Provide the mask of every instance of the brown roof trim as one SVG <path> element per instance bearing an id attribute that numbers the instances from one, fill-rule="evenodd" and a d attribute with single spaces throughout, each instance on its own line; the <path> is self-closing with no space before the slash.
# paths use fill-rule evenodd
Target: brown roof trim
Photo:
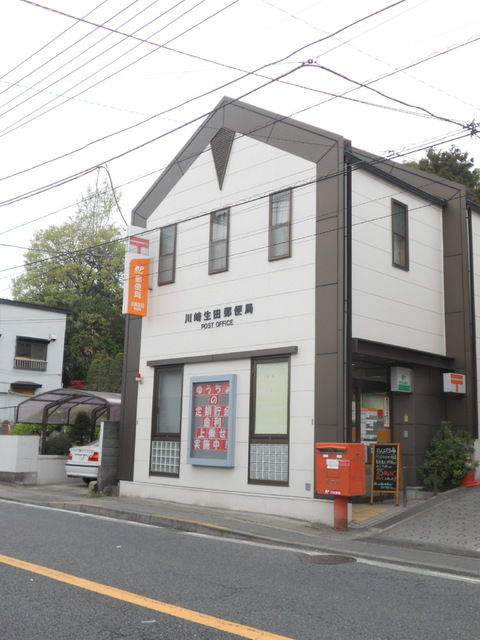
<path id="1" fill-rule="evenodd" d="M 368 357 L 387 363 L 392 363 L 400 362 L 404 364 L 417 365 L 422 365 L 447 371 L 454 370 L 455 359 L 441 355 L 412 349 L 404 348 L 393 345 L 366 340 L 355 337 L 352 341 L 352 347 L 353 357 L 359 356 Z"/>

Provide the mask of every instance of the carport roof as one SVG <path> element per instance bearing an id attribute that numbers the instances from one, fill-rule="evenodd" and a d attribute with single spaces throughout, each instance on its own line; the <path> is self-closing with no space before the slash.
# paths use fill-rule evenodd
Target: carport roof
<path id="1" fill-rule="evenodd" d="M 61 388 L 32 396 L 18 405 L 16 419 L 16 423 L 63 425 L 73 425 L 78 411 L 85 411 L 90 415 L 92 423 L 96 423 L 99 419 L 119 421 L 121 405 L 121 394 L 105 392 L 90 391 Z"/>

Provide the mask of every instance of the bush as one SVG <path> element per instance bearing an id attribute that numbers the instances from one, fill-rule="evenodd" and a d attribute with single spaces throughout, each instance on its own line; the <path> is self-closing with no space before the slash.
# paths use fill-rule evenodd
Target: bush
<path id="1" fill-rule="evenodd" d="M 72 444 L 69 438 L 64 434 L 60 433 L 52 436 L 46 441 L 45 448 L 45 455 L 67 455 Z"/>
<path id="2" fill-rule="evenodd" d="M 40 425 L 31 424 L 19 423 L 12 428 L 10 432 L 11 435 L 23 435 L 42 434 L 42 426 Z"/>
<path id="3" fill-rule="evenodd" d="M 42 435 L 43 428 L 41 424 L 17 423 L 11 430 L 10 434 L 13 435 L 34 435 L 32 434 Z M 59 429 L 59 426 L 51 425 L 46 425 L 46 432 L 47 436 L 53 432 Z"/>
<path id="4" fill-rule="evenodd" d="M 91 421 L 89 413 L 84 410 L 79 410 L 75 417 L 74 424 L 71 426 L 70 433 L 71 440 L 76 444 L 82 445 L 92 440 L 91 433 L 92 428 L 91 425 Z"/>
<path id="5" fill-rule="evenodd" d="M 435 470 L 437 478 L 437 487 L 439 491 L 445 491 L 456 487 L 460 485 L 466 473 L 466 458 L 472 458 L 474 450 L 474 439 L 468 432 L 453 429 L 450 422 L 442 422 L 439 430 L 428 446 L 423 463 L 417 472 L 426 489 L 433 489 L 435 484 Z"/>

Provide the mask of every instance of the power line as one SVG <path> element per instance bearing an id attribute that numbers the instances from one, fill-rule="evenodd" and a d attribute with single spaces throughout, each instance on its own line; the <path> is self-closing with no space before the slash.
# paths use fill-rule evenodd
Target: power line
<path id="1" fill-rule="evenodd" d="M 77 25 L 73 24 L 49 41 L 43 45 L 32 54 L 16 65 L 2 76 L 1 75 L 0 80 L 4 80 L 6 77 L 25 64 L 44 50 L 65 34 Z M 109 0 L 103 0 L 100 4 L 86 14 L 85 14 L 84 18 L 93 13 Z M 42 66 L 42 64 L 33 71 L 27 74 L 20 79 L 20 81 L 28 77 Z M 8 89 L 5 90 L 0 92 L 0 96 L 8 90 Z"/>
<path id="2" fill-rule="evenodd" d="M 419 110 L 425 113 L 435 119 L 450 123 L 465 128 L 464 124 L 446 117 L 436 115 L 427 109 L 421 106 L 412 104 L 391 96 L 372 87 L 368 84 L 355 80 L 339 72 L 318 63 L 314 63 L 315 66 L 322 70 L 332 74 L 354 84 L 359 88 L 364 88 L 375 93 L 380 96 L 398 103 L 404 106 Z"/>
<path id="3" fill-rule="evenodd" d="M 56 257 L 81 255 L 88 251 L 91 251 L 98 248 L 110 246 L 127 240 L 129 236 L 126 236 L 107 242 L 82 248 L 75 251 L 59 251 Z M 291 188 L 295 190 L 311 186 L 323 181 L 339 177 L 343 174 L 343 169 L 331 172 L 323 176 L 318 176 L 296 185 L 290 184 L 282 188 Z M 226 207 L 233 208 L 264 200 L 270 196 L 271 190 L 267 193 L 253 196 L 225 205 Z M 176 222 L 176 224 L 182 224 L 204 218 L 210 215 L 211 210 L 201 212 L 185 218 Z M 352 170 L 362 169 L 369 166 L 373 166 L 386 160 L 386 158 L 377 157 L 369 161 L 362 161 L 358 166 L 352 165 Z M 30 266 L 51 260 L 52 258 L 48 257 L 25 264 L 24 267 Z M 392 157 L 400 157 L 406 153 L 392 153 L 388 159 L 392 160 Z M 142 233 L 147 234 L 158 231 L 160 227 L 153 229 L 147 229 Z M 16 267 L 9 268 L 0 270 L 0 273 L 11 270 Z M 35 248 L 30 248 L 30 251 L 38 251 L 42 252 L 43 250 Z M 424 185 L 425 187 L 436 181 L 432 180 Z M 469 134 L 465 134 L 459 137 L 465 137 Z M 452 139 L 451 141 L 458 139 L 458 137 Z M 407 154 L 412 152 L 411 149 Z"/>
<path id="4" fill-rule="evenodd" d="M 58 60 L 63 54 L 67 52 L 71 53 L 75 46 L 92 35 L 99 27 L 71 43 L 59 52 L 40 64 L 34 69 L 20 78 L 15 84 L 21 82 L 40 70 L 44 70 L 50 62 Z M 34 54 L 5 74 L 2 79 L 9 75 L 17 68 L 25 63 L 53 43 L 70 30 L 82 22 L 80 18 L 77 22 L 69 27 L 42 47 Z M 7 106 L 11 102 L 19 98 L 55 73 L 67 65 L 64 64 L 48 74 L 29 87 L 28 87 L 19 95 L 2 104 L 0 108 Z M 108 22 L 116 17 L 138 2 L 140 0 L 135 0 L 132 3 L 117 13 L 105 22 Z M 104 2 L 94 9 L 87 13 L 85 17 L 95 12 Z M 68 64 L 73 60 L 77 59 L 78 54 L 69 60 Z M 28 99 L 19 104 L 23 104 L 31 98 Z M 8 89 L 0 93 L 1 96 Z M 0 114 L 5 115 L 8 111 Z"/>
<path id="5" fill-rule="evenodd" d="M 402 150 L 401 155 L 405 155 L 409 153 L 414 153 L 437 145 L 441 143 L 446 143 L 455 141 L 468 136 L 466 135 L 447 138 L 443 135 L 441 139 L 432 139 L 428 141 L 421 146 L 417 146 L 413 148 Z M 76 204 L 74 203 L 63 208 L 26 222 L 1 232 L 0 235 L 14 230 L 45 218 L 65 210 Z M 158 173 L 162 169 L 155 169 L 149 173 L 143 174 L 134 180 L 132 180 L 127 183 L 120 185 L 121 188 L 133 182 Z M 392 151 L 385 157 L 392 158 L 396 157 L 397 153 L 398 152 Z M 371 103 L 366 103 L 372 106 L 378 106 L 382 108 L 389 108 L 382 105 L 371 105 Z M 295 115 L 306 110 L 304 109 L 297 111 Z M 277 120 L 282 120 L 288 118 L 286 116 Z M 348 97 L 344 99 L 352 100 L 353 99 Z M 253 129 L 250 133 L 254 133 Z M 206 153 L 205 149 L 202 153 Z"/>
<path id="6" fill-rule="evenodd" d="M 92 168 L 92 170 L 96 170 L 97 168 L 97 166 L 96 166 Z M 435 117 L 432 113 L 432 116 L 430 117 Z"/>
<path id="7" fill-rule="evenodd" d="M 110 158 L 76 173 L 18 196 L 11 198 L 0 203 L 0 207 L 7 206 L 14 203 L 34 196 L 67 183 L 71 182 L 96 170 L 98 166 L 111 162 L 140 149 L 167 136 L 207 117 L 212 112 L 207 112 L 167 132 L 136 146 L 135 147 Z M 286 77 L 302 66 L 302 65 L 290 71 L 283 73 L 280 78 Z M 263 84 L 260 88 L 263 88 L 278 80 L 278 77 Z M 256 88 L 243 95 L 242 98 L 260 89 Z"/>
<path id="8" fill-rule="evenodd" d="M 2 202 L 0 202 L 0 206 L 6 206 L 13 203 L 30 197 L 77 179 L 90 173 L 96 169 L 99 165 L 95 165 L 77 173 L 50 184 L 29 192 Z M 210 111 L 161 135 L 135 147 L 127 151 L 117 155 L 102 163 L 103 164 L 115 160 L 156 141 L 174 132 L 184 128 L 210 115 Z M 475 123 L 466 126 L 460 123 L 450 119 L 437 116 L 422 107 L 416 107 L 405 102 L 386 95 L 361 83 L 351 80 L 357 84 L 365 87 L 389 99 L 414 108 L 420 109 L 432 117 L 466 128 L 473 133 L 477 132 Z M 283 78 L 293 73 L 305 65 L 301 65 L 265 83 L 260 87 L 253 89 L 242 96 L 242 98 Z M 341 76 L 345 79 L 350 79 L 325 67 L 318 65 L 321 68 Z"/>
<path id="9" fill-rule="evenodd" d="M 290 57 L 309 47 L 329 39 L 354 26 L 389 9 L 405 2 L 405 0 L 400 0 L 391 5 L 367 15 L 339 29 L 335 32 L 327 35 L 308 44 L 300 48 L 277 61 L 268 63 L 251 72 L 246 72 L 240 69 L 201 57 L 197 55 L 187 53 L 167 46 L 166 44 L 160 45 L 151 42 L 150 40 L 138 38 L 133 35 L 124 33 L 90 21 L 81 20 L 98 28 L 102 28 L 115 33 L 138 40 L 143 43 L 147 43 L 188 57 L 207 62 L 223 67 L 244 73 L 240 78 L 233 80 L 200 95 L 186 101 L 172 108 L 165 110 L 150 117 L 143 121 L 92 142 L 78 149 L 41 164 L 32 168 L 37 168 L 55 160 L 62 159 L 68 155 L 84 149 L 92 144 L 104 140 L 120 133 L 123 133 L 181 107 L 193 101 L 225 88 L 251 75 L 256 75 L 265 68 L 282 63 Z M 76 19 L 75 17 L 35 3 L 30 0 L 21 0 L 21 1 Z M 23 171 L 0 179 L 4 180 L 24 172 Z M 67 100 L 74 99 L 70 96 Z"/>
<path id="10" fill-rule="evenodd" d="M 155 118 L 165 114 L 174 109 L 178 108 L 191 101 L 191 99 L 183 104 L 150 117 L 148 119 L 104 137 L 100 139 L 91 142 L 78 149 L 72 151 L 34 166 L 3 178 L 0 178 L 0 180 L 5 180 L 10 178 L 32 170 L 46 165 L 57 160 L 62 159 L 74 153 L 76 153 L 86 148 L 91 145 L 104 140 L 120 133 L 123 133 L 149 121 L 153 118 Z M 354 90 L 360 87 L 368 88 L 368 85 L 381 79 L 389 76 L 400 71 L 410 68 L 428 60 L 435 56 L 442 55 L 445 53 L 475 41 L 479 38 L 473 38 L 466 42 L 458 44 L 448 49 L 444 52 L 434 54 L 420 61 L 407 65 L 402 68 L 380 77 L 380 78 L 370 81 L 367 83 L 360 83 L 356 81 L 349 78 L 343 77 L 346 79 L 357 84 Z M 420 106 L 414 105 L 409 105 L 392 97 L 377 91 L 378 90 L 372 90 L 389 99 L 390 99 L 406 105 L 416 109 L 424 110 L 426 114 L 433 118 L 442 119 L 446 121 L 453 122 L 459 126 L 467 128 L 474 133 L 478 132 L 477 131 L 476 126 L 474 122 L 470 123 L 460 123 L 453 120 L 447 118 L 443 118 L 432 113 Z M 363 20 L 370 16 L 365 17 L 361 19 L 361 20 L 346 26 L 336 32 L 325 37 L 321 39 L 322 41 L 331 37 L 333 37 L 338 33 Z M 322 93 L 326 93 L 332 97 L 344 97 L 345 94 L 328 94 L 328 92 L 320 92 Z M 192 99 L 195 100 L 206 95 L 212 92 L 207 92 Z M 107 163 L 126 154 L 122 154 L 106 161 Z M 258 69 L 262 69 L 277 63 L 269 63 Z M 130 151 L 124 152 L 127 153 L 137 150 L 140 147 L 136 147 Z M 295 52 L 282 59 L 283 60 L 294 55 Z M 152 142 L 158 141 L 159 136 L 151 141 Z M 186 123 L 186 126 L 190 125 L 194 121 L 189 121 L 191 122 Z M 172 132 L 178 131 L 180 129 L 178 128 L 172 130 Z M 258 70 L 250 73 L 258 74 Z M 285 82 L 277 77 L 277 81 Z M 85 174 L 81 172 L 78 177 L 80 177 Z M 256 88 L 258 90 L 266 85 L 261 85 L 263 86 Z M 95 170 L 95 166 L 89 170 L 90 171 Z M 52 184 L 53 189 L 57 184 Z M 332 70 L 328 70 L 333 73 L 337 73 Z M 302 87 L 306 89 L 313 90 L 306 87 Z M 35 191 L 32 195 L 36 195 Z M 328 69 L 325 67 L 323 68 L 326 70 Z M 216 87 L 215 91 L 219 89 Z M 312 45 L 308 44 L 307 47 Z M 371 104 L 370 102 L 365 104 Z M 380 104 L 375 106 L 381 106 Z M 200 117 L 205 117 L 206 113 L 205 115 Z M 144 144 L 150 144 L 148 142 Z M 63 185 L 63 182 L 59 183 Z M 29 1 L 27 0 L 21 0 L 24 1 Z M 377 11 L 375 14 L 370 15 L 376 15 Z M 236 82 L 236 80 L 232 82 Z"/>
<path id="11" fill-rule="evenodd" d="M 3 136 L 8 134 L 57 108 L 97 86 L 107 80 L 109 80 L 117 74 L 148 56 L 152 54 L 155 50 L 151 50 L 150 52 L 125 66 L 117 70 L 106 78 L 100 80 L 76 93 L 74 96 L 67 96 L 62 103 L 55 105 L 48 109 L 24 122 L 25 119 L 57 100 L 57 96 L 45 104 L 39 107 L 16 122 L 2 130 L 0 133 Z M 139 41 L 136 45 L 129 50 L 97 70 L 89 76 L 78 82 L 68 90 L 74 89 L 113 64 L 144 43 L 154 44 L 150 40 L 136 37 L 135 35 L 124 33 L 116 29 L 111 29 L 105 26 L 89 21 L 81 20 L 95 26 L 99 29 L 107 29 L 110 33 L 102 39 L 109 37 L 113 32 L 123 36 L 123 40 L 114 44 L 100 55 L 103 55 L 123 42 L 131 38 Z M 231 3 L 203 20 L 192 27 L 170 39 L 171 42 L 179 38 L 192 29 L 196 27 L 227 9 L 240 0 L 232 0 Z M 78 67 L 73 71 L 76 71 L 92 61 L 96 61 L 101 56 L 94 56 L 86 63 Z M 162 27 L 151 35 L 157 35 L 166 27 Z M 166 48 L 165 44 L 155 45 L 156 49 L 161 48 Z M 144 25 L 137 30 L 138 32 L 143 29 L 148 25 Z M 200 0 L 196 6 L 206 1 Z M 158 16 L 150 22 L 154 22 L 159 18 Z M 48 88 L 59 81 L 56 81 L 47 87 Z M 60 79 L 70 76 L 72 72 Z M 65 97 L 64 93 L 58 97 Z M 20 0 L 24 2 L 28 2 L 28 0 Z M 82 53 L 89 50 L 85 49 Z M 13 126 L 18 123 L 17 127 Z M 155 0 L 153 4 L 159 0 Z M 186 13 L 193 9 L 189 9 Z"/>

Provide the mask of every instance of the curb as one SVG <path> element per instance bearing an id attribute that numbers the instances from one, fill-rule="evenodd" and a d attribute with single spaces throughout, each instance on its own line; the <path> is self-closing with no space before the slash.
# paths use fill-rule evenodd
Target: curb
<path id="1" fill-rule="evenodd" d="M 2 498 L 6 501 L 34 506 L 50 508 L 73 513 L 79 513 L 127 522 L 172 529 L 185 532 L 256 543 L 292 549 L 309 556 L 318 555 L 334 555 L 389 565 L 408 567 L 439 574 L 470 578 L 480 580 L 480 571 L 469 569 L 458 569 L 414 560 L 393 558 L 387 555 L 358 550 L 349 550 L 338 546 L 338 542 L 329 545 L 313 544 L 246 532 L 203 522 L 145 513 L 109 508 L 103 505 L 89 504 L 82 502 L 69 502 L 57 501 L 33 502 L 23 499 Z M 383 540 L 365 532 L 365 536 L 345 539 L 342 543 L 363 542 L 388 547 L 432 552 L 450 556 L 477 557 L 472 552 L 460 553 L 449 547 L 441 547 Z"/>

